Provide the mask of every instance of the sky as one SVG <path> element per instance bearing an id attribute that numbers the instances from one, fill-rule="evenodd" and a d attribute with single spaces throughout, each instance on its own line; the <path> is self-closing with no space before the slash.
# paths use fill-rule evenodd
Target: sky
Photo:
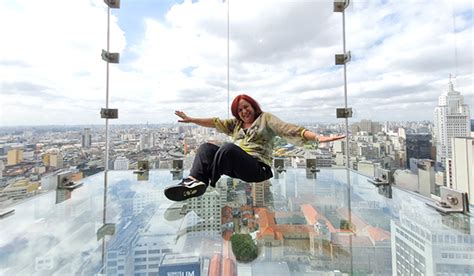
<path id="1" fill-rule="evenodd" d="M 231 101 L 238 94 L 248 94 L 257 100 L 263 109 L 289 122 L 342 123 L 341 119 L 336 119 L 335 110 L 344 106 L 344 67 L 334 65 L 334 55 L 343 53 L 342 14 L 333 12 L 331 0 L 187 0 L 122 0 L 120 9 L 110 11 L 110 52 L 120 52 L 120 64 L 109 64 L 109 108 L 119 108 L 119 118 L 109 124 L 173 123 L 178 120 L 173 111 L 181 110 L 193 117 L 228 117 L 228 94 Z M 440 95 L 447 90 L 450 73 L 456 90 L 462 94 L 474 117 L 473 46 L 474 0 L 353 0 L 345 12 L 346 49 L 351 52 L 352 60 L 347 65 L 347 100 L 354 113 L 349 122 L 370 119 L 376 121 L 410 121 L 433 120 L 433 113 Z M 61 0 L 0 0 L 0 122 L 0 126 L 104 124 L 99 110 L 106 106 L 106 64 L 101 58 L 101 49 L 107 49 L 107 6 L 100 0 L 65 1 Z"/>

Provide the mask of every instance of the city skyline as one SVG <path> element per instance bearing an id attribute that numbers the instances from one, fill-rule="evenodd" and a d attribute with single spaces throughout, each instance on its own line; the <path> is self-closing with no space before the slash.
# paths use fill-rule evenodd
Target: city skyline
<path id="1" fill-rule="evenodd" d="M 464 96 L 466 105 L 474 106 L 472 67 L 472 2 L 424 1 L 413 3 L 409 1 L 353 2 L 346 12 L 347 49 L 352 52 L 352 60 L 348 65 L 348 101 L 355 112 L 352 120 L 395 121 L 432 120 L 438 97 L 448 89 L 449 74 L 455 74 L 454 88 Z M 119 108 L 119 118 L 111 124 L 175 123 L 174 109 L 185 110 L 191 117 L 227 116 L 227 3 L 219 0 L 195 1 L 162 1 L 158 4 L 143 0 L 134 2 L 122 1 L 120 10 L 112 10 L 111 37 L 111 51 L 121 53 L 121 64 L 111 66 L 110 108 Z M 0 114 L 0 126 L 33 125 L 103 125 L 98 111 L 105 106 L 105 64 L 100 57 L 100 50 L 106 48 L 106 10 L 102 2 L 80 1 L 73 6 L 59 1 L 6 1 L 0 3 L 0 22 L 5 26 L 16 26 L 0 30 L 7 42 L 0 45 L 0 99 L 2 103 Z M 230 1 L 230 99 L 241 93 L 250 94 L 260 102 L 263 109 L 291 122 L 337 122 L 334 109 L 344 106 L 342 68 L 334 66 L 334 55 L 342 51 L 342 29 L 341 16 L 332 12 L 332 1 L 270 2 Z"/>

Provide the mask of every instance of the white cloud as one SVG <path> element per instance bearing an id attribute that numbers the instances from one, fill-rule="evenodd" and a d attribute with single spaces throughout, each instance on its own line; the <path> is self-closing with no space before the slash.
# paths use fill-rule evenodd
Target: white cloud
<path id="1" fill-rule="evenodd" d="M 456 86 L 470 106 L 474 106 L 473 83 L 472 1 L 446 1 L 377 1 L 352 1 L 346 13 L 347 49 L 352 51 L 353 61 L 348 65 L 349 105 L 358 111 L 355 120 L 366 118 L 377 120 L 401 119 L 406 120 L 430 119 L 438 97 L 446 88 L 449 73 L 457 74 Z M 50 0 L 37 3 L 31 1 L 7 1 L 0 9 L 0 23 L 16 27 L 0 29 L 0 36 L 10 38 L 0 46 L 0 64 L 2 112 L 1 124 L 24 124 L 30 118 L 43 118 L 37 123 L 101 123 L 97 110 L 105 105 L 105 64 L 100 59 L 100 50 L 105 47 L 105 5 L 91 1 L 78 2 L 74 8 L 64 1 Z M 230 88 L 231 98 L 240 93 L 250 94 L 260 101 L 264 109 L 290 121 L 335 121 L 335 108 L 343 106 L 343 68 L 334 66 L 334 54 L 342 52 L 341 14 L 333 13 L 331 1 L 241 1 L 230 1 Z M 125 39 L 133 30 L 118 27 L 122 16 L 127 16 L 124 7 L 112 17 L 112 51 L 132 53 L 135 58 L 122 56 L 124 63 L 110 66 L 110 106 L 120 109 L 118 123 L 161 122 L 175 121 L 173 110 L 181 109 L 194 116 L 227 116 L 227 3 L 217 0 L 205 0 L 197 2 L 185 1 L 172 7 L 161 20 L 143 17 L 144 37 L 132 44 Z M 6 86 L 25 83 L 44 88 L 24 101 L 11 99 L 18 90 L 4 91 Z M 55 117 L 44 115 L 45 102 L 49 102 L 48 111 Z M 73 112 L 64 113 L 64 105 L 70 106 Z M 150 9 L 157 5 L 150 0 Z M 36 100 L 38 112 L 33 112 Z M 62 96 L 52 100 L 51 95 Z"/>
<path id="2" fill-rule="evenodd" d="M 93 3 L 96 1 L 78 1 L 73 4 L 66 1 L 53 0 L 41 1 L 24 0 L 22 1 L 3 1 L 0 10 L 0 24 L 5 27 L 0 30 L 3 41 L 0 45 L 0 98 L 2 102 L 2 114 L 0 124 L 39 124 L 100 122 L 99 114 L 105 88 L 105 64 L 100 58 L 101 50 L 106 48 L 106 6 Z M 116 24 L 116 19 L 112 17 L 112 51 L 122 51 L 125 47 L 125 37 Z M 44 87 L 35 91 L 27 98 L 21 97 L 21 87 L 17 88 L 18 94 L 12 93 L 14 85 L 23 83 Z M 80 105 L 84 100 L 96 105 L 94 113 Z M 46 91 L 49 97 L 43 96 Z"/>

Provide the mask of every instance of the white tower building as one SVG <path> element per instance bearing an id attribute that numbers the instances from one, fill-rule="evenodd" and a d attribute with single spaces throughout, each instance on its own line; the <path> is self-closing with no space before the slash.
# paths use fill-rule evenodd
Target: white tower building
<path id="1" fill-rule="evenodd" d="M 116 158 L 113 165 L 114 170 L 128 170 L 129 168 L 129 159 L 123 156 L 120 156 Z"/>
<path id="2" fill-rule="evenodd" d="M 464 138 L 454 138 L 452 145 L 453 147 L 452 158 L 449 158 L 447 162 L 448 166 L 446 170 L 447 174 L 447 186 L 461 191 L 468 193 L 470 199 L 474 198 L 474 138 L 468 137 Z"/>
<path id="3" fill-rule="evenodd" d="M 452 150 L 451 139 L 457 137 L 470 137 L 470 113 L 468 105 L 464 104 L 464 99 L 460 92 L 454 90 L 452 82 L 450 78 L 448 90 L 439 97 L 438 107 L 435 108 L 434 115 L 434 132 L 437 155 L 437 161 L 446 167 L 446 159 L 452 157 Z"/>
<path id="4" fill-rule="evenodd" d="M 92 139 L 91 130 L 90 128 L 84 128 L 83 133 L 81 137 L 81 146 L 84 148 L 90 148 L 92 143 Z"/>

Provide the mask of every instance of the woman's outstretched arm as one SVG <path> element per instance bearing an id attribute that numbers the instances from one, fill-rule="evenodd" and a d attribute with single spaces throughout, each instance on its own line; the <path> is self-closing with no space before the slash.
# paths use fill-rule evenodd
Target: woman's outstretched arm
<path id="1" fill-rule="evenodd" d="M 179 122 L 186 123 L 193 123 L 200 126 L 212 128 L 215 128 L 215 124 L 214 123 L 213 118 L 195 118 L 187 116 L 183 111 L 175 111 L 175 115 L 176 115 L 182 119 L 177 121 Z"/>
<path id="2" fill-rule="evenodd" d="M 334 141 L 340 140 L 346 137 L 345 135 L 331 136 L 333 137 L 325 136 L 320 136 L 315 133 L 308 130 L 306 130 L 303 135 L 306 139 L 314 141 L 318 141 L 321 143 L 333 142 Z"/>

